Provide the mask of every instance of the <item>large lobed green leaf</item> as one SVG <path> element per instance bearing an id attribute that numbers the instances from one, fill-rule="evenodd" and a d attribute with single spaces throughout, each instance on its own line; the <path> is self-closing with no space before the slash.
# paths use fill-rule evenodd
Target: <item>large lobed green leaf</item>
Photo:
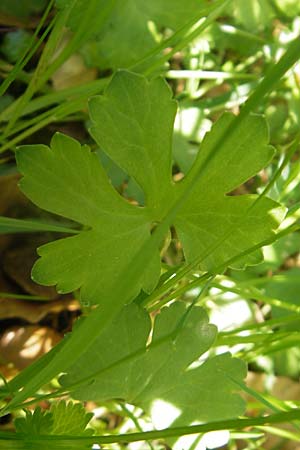
<path id="1" fill-rule="evenodd" d="M 71 393 L 73 397 L 82 400 L 97 400 L 120 399 L 139 406 L 150 414 L 154 423 L 157 427 L 186 425 L 191 423 L 230 418 L 242 414 L 244 410 L 244 401 L 235 393 L 246 374 L 246 366 L 242 361 L 234 358 L 228 353 L 209 359 L 196 368 L 190 365 L 208 350 L 213 343 L 216 335 L 216 326 L 208 324 L 208 318 L 204 310 L 198 306 L 189 311 L 183 303 L 179 302 L 165 308 L 156 316 L 153 328 L 152 344 L 147 347 L 152 322 L 147 312 L 133 303 L 124 308 L 111 325 L 107 327 L 94 343 L 75 363 L 60 380 L 63 387 L 67 389 L 87 377 L 87 381 Z"/>
<path id="2" fill-rule="evenodd" d="M 154 223 L 160 223 L 185 192 L 189 191 L 174 220 L 174 225 L 182 242 L 187 262 L 193 262 L 199 258 L 201 269 L 206 270 L 221 264 L 250 247 L 272 236 L 284 214 L 284 209 L 268 198 L 257 199 L 255 195 L 231 196 L 224 195 L 251 177 L 269 163 L 274 151 L 268 144 L 268 133 L 266 123 L 261 116 L 251 115 L 246 118 L 234 129 L 230 127 L 234 116 L 227 113 L 221 117 L 204 139 L 194 166 L 181 182 L 173 183 L 171 172 L 173 123 L 177 105 L 171 97 L 171 91 L 163 79 L 157 78 L 150 81 L 139 75 L 120 70 L 113 78 L 104 95 L 92 98 L 90 102 L 90 113 L 92 121 L 91 133 L 101 148 L 126 172 L 140 185 L 145 195 L 145 207 L 131 205 L 115 191 L 95 154 L 86 146 L 81 147 L 75 140 L 61 134 L 55 134 L 49 147 L 42 145 L 22 146 L 17 153 L 18 168 L 24 176 L 21 182 L 21 190 L 40 207 L 78 222 L 86 226 L 80 234 L 45 245 L 38 250 L 40 257 L 33 270 L 33 278 L 41 284 L 56 285 L 60 292 L 68 292 L 81 288 L 82 299 L 94 303 L 103 303 L 117 281 L 119 274 L 126 276 L 126 269 L 149 236 Z M 136 295 L 141 288 L 149 292 L 153 289 L 160 273 L 159 252 L 157 248 L 150 261 L 145 261 L 144 278 L 138 286 L 131 286 L 131 296 Z M 211 159 L 197 182 L 192 183 L 207 159 Z M 259 261 L 260 255 L 252 254 L 245 262 L 252 264 Z"/>

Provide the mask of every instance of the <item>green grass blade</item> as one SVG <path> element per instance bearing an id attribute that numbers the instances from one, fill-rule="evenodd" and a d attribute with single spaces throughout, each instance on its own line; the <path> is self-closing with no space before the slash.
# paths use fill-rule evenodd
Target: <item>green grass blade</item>
<path id="1" fill-rule="evenodd" d="M 290 411 L 273 414 L 265 416 L 260 416 L 252 418 L 231 419 L 183 427 L 169 428 L 161 430 L 106 436 L 93 436 L 89 437 L 75 436 L 40 436 L 30 439 L 31 442 L 40 442 L 42 446 L 45 443 L 54 443 L 58 446 L 60 442 L 67 445 L 76 447 L 76 441 L 81 444 L 85 443 L 102 445 L 114 443 L 128 443 L 133 442 L 167 438 L 195 434 L 206 433 L 211 431 L 224 430 L 241 430 L 248 427 L 253 427 L 270 424 L 281 423 L 288 423 L 292 421 L 300 420 L 300 410 L 296 408 Z M 0 437 L 1 440 L 14 440 L 17 442 L 22 440 L 22 437 L 17 437 L 9 432 L 1 432 Z"/>
<path id="2" fill-rule="evenodd" d="M 57 232 L 73 234 L 77 234 L 79 231 L 59 224 L 42 222 L 37 220 L 35 221 L 30 220 L 16 219 L 0 216 L 0 234 L 5 234 L 29 232 L 42 232 L 46 231 L 53 232 Z"/>

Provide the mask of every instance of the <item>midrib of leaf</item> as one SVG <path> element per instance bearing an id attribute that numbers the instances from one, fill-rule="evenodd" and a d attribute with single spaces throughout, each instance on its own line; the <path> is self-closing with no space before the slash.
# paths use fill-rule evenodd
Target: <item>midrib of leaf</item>
<path id="1" fill-rule="evenodd" d="M 219 146 L 229 138 L 234 130 L 248 114 L 260 104 L 262 100 L 271 90 L 284 74 L 299 59 L 300 45 L 300 38 L 291 42 L 285 54 L 271 69 L 249 98 L 241 112 L 232 122 L 226 132 L 222 134 L 214 145 L 210 155 L 204 161 L 199 171 L 187 186 L 185 190 L 168 212 L 164 218 L 138 252 L 125 273 L 121 272 L 115 291 L 111 293 L 110 302 L 106 301 L 101 308 L 97 308 L 82 322 L 65 343 L 62 350 L 58 352 L 52 361 L 33 377 L 2 411 L 1 416 L 5 414 L 33 394 L 44 384 L 71 365 L 95 340 L 99 335 L 99 331 L 107 326 L 119 312 L 123 304 L 129 302 L 128 294 L 131 286 L 141 279 L 144 273 L 145 261 L 150 261 L 154 250 L 158 247 L 166 234 L 182 204 L 186 201 L 198 179 L 208 167 L 211 160 L 218 152 Z M 191 264 L 183 272 L 188 273 L 195 264 Z M 220 239 L 217 244 L 220 245 L 225 239 Z M 119 298 L 123 298 L 121 305 Z"/>

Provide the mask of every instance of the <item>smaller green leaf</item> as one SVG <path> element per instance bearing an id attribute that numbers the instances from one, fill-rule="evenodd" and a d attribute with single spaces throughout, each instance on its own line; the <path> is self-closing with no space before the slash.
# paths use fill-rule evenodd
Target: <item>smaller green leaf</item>
<path id="1" fill-rule="evenodd" d="M 93 430 L 91 429 L 86 430 L 86 427 L 90 421 L 93 416 L 93 413 L 87 413 L 83 405 L 79 403 L 75 404 L 71 402 L 60 401 L 60 402 L 52 404 L 50 411 L 52 415 L 53 419 L 53 423 L 52 427 L 51 434 L 56 435 L 63 435 L 78 436 L 90 434 L 93 434 Z"/>
<path id="2" fill-rule="evenodd" d="M 53 423 L 53 419 L 52 414 L 47 411 L 42 411 L 40 407 L 38 407 L 32 412 L 27 410 L 25 417 L 15 419 L 14 423 L 17 434 L 21 434 L 25 436 L 31 436 L 44 435 L 51 434 Z"/>
<path id="3" fill-rule="evenodd" d="M 133 303 L 125 307 L 111 325 L 104 329 L 94 343 L 60 379 L 62 386 L 67 389 L 75 383 L 79 385 L 72 394 L 76 398 L 82 400 L 97 400 L 120 399 L 139 406 L 151 415 L 154 424 L 159 428 L 162 423 L 162 410 L 168 416 L 164 418 L 163 426 L 178 426 L 199 422 L 234 417 L 244 412 L 244 402 L 236 392 L 246 374 L 245 364 L 227 353 L 205 361 L 198 359 L 211 347 L 216 335 L 216 327 L 208 323 L 208 318 L 204 310 L 198 306 L 189 311 L 183 303 L 177 302 L 165 308 L 156 316 L 152 332 L 152 344 L 147 346 L 151 329 L 151 321 L 147 312 Z M 238 380 L 236 385 L 233 380 Z M 196 368 L 192 366 L 196 362 Z"/>
<path id="4" fill-rule="evenodd" d="M 85 430 L 93 415 L 92 413 L 86 413 L 85 409 L 82 404 L 62 401 L 60 401 L 52 404 L 49 411 L 42 411 L 40 407 L 36 408 L 33 413 L 30 411 L 26 411 L 26 416 L 22 418 L 17 418 L 14 423 L 17 433 L 29 438 L 34 436 L 45 435 L 59 435 L 80 436 L 94 434 L 92 429 Z"/>

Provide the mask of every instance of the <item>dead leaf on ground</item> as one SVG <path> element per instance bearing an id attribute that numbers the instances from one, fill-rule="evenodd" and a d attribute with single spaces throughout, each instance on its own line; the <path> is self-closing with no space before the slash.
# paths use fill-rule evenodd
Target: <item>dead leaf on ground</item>
<path id="1" fill-rule="evenodd" d="M 40 285 L 31 280 L 31 270 L 33 265 L 37 258 L 36 247 L 40 246 L 40 240 L 33 239 L 32 242 L 26 241 L 24 245 L 20 244 L 14 248 L 10 248 L 5 251 L 3 257 L 3 269 L 6 275 L 11 279 L 27 293 L 33 295 L 44 297 L 51 299 L 57 299 L 59 296 L 55 288 Z"/>
<path id="2" fill-rule="evenodd" d="M 22 327 L 17 326 L 6 329 L 0 339 L 0 359 L 2 363 L 11 363 L 19 370 L 23 369 L 47 352 L 53 347 L 62 339 L 62 335 L 55 330 L 49 327 L 43 327 L 31 325 Z"/>
<path id="3" fill-rule="evenodd" d="M 5 320 L 15 318 L 22 319 L 32 324 L 36 324 L 46 317 L 49 313 L 58 314 L 63 311 L 78 311 L 80 308 L 79 302 L 74 299 L 69 299 L 63 298 L 49 302 L 41 302 L 22 300 L 7 298 L 0 298 L 0 320 Z"/>
<path id="4" fill-rule="evenodd" d="M 267 386 L 270 384 L 268 380 L 269 376 L 264 373 L 249 372 L 247 378 L 247 385 L 253 389 L 257 391 L 262 393 L 267 392 L 276 398 L 285 401 L 289 400 L 300 401 L 300 384 L 286 376 L 275 376 L 271 387 L 268 391 Z M 248 400 L 251 398 L 247 395 Z"/>
<path id="5" fill-rule="evenodd" d="M 55 73 L 52 77 L 53 86 L 56 91 L 67 88 L 79 85 L 95 80 L 97 77 L 97 70 L 94 68 L 87 68 L 85 64 L 82 56 L 78 54 L 73 54 Z"/>
<path id="6" fill-rule="evenodd" d="M 0 215 L 5 215 L 11 217 L 18 217 L 20 210 L 30 203 L 29 202 L 28 199 L 23 195 L 18 187 L 18 183 L 20 178 L 20 174 L 11 174 L 13 175 L 0 176 Z"/>
<path id="7" fill-rule="evenodd" d="M 16 318 L 21 319 L 30 323 L 35 324 L 39 322 L 49 314 L 58 314 L 64 311 L 69 311 L 71 312 L 80 310 L 80 306 L 79 302 L 70 296 L 62 296 L 56 300 L 48 301 L 35 301 L 25 300 L 2 296 L 0 294 L 0 320 L 4 320 Z M 17 287 L 12 285 L 3 274 L 0 269 L 0 292 L 10 294 L 19 294 Z"/>
<path id="8" fill-rule="evenodd" d="M 0 361 L 0 372 L 3 377 L 8 381 L 16 376 L 19 372 L 16 368 L 11 365 L 6 364 L 2 364 Z"/>
<path id="9" fill-rule="evenodd" d="M 0 215 L 4 215 L 10 217 L 18 217 L 18 211 L 25 207 L 29 202 L 25 197 L 20 191 L 17 185 L 20 177 L 18 174 L 12 174 L 14 175 L 0 176 Z M 0 255 L 10 245 L 13 240 L 13 235 L 0 235 Z"/>

